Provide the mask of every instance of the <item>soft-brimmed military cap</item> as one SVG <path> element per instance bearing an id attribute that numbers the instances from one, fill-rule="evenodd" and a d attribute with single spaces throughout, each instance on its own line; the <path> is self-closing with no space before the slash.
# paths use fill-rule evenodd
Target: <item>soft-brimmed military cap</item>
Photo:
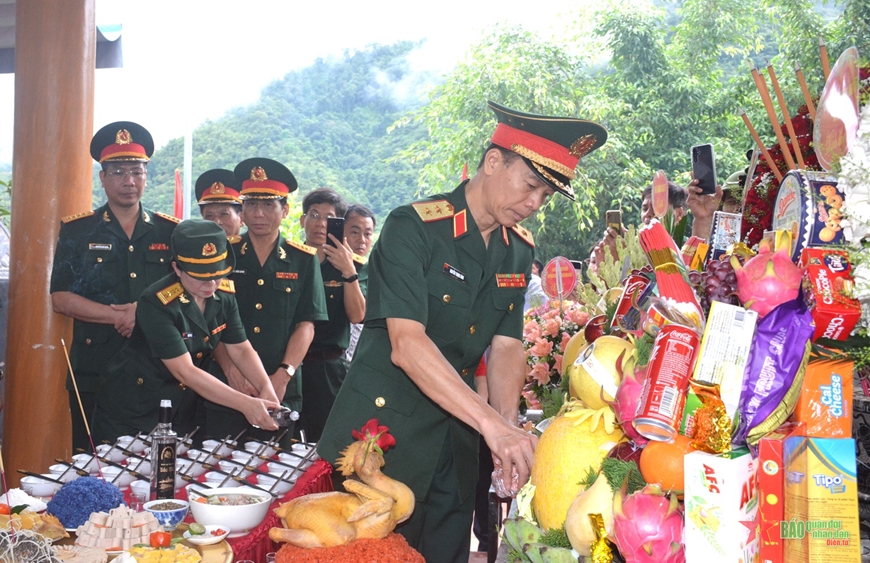
<path id="1" fill-rule="evenodd" d="M 491 143 L 519 154 L 540 179 L 552 186 L 556 190 L 574 201 L 574 193 L 570 183 L 575 177 L 575 169 L 580 159 L 604 144 L 608 135 L 606 129 L 597 123 L 576 118 L 545 116 L 521 112 L 510 109 L 489 100 L 488 105 L 496 114 L 498 125 L 491 139 Z"/>
<path id="2" fill-rule="evenodd" d="M 117 121 L 104 126 L 93 136 L 90 146 L 90 153 L 94 160 L 100 163 L 111 161 L 123 161 L 148 162 L 154 150 L 154 144 L 151 134 L 142 126 L 136 123 L 128 121 Z"/>
<path id="3" fill-rule="evenodd" d="M 200 175 L 196 181 L 195 186 L 195 195 L 200 206 L 213 203 L 235 204 L 241 205 L 239 185 L 232 171 L 224 169 L 211 169 Z"/>
<path id="4" fill-rule="evenodd" d="M 726 180 L 723 186 L 722 185 L 723 192 L 731 192 L 735 194 L 735 197 L 739 197 L 743 190 L 746 179 L 747 173 L 743 170 L 732 173 Z"/>
<path id="5" fill-rule="evenodd" d="M 207 281 L 226 277 L 231 271 L 235 264 L 234 254 L 223 229 L 214 222 L 197 219 L 191 219 L 180 222 L 173 232 L 171 239 L 171 252 L 178 268 L 198 280 Z"/>
<path id="6" fill-rule="evenodd" d="M 233 171 L 237 182 L 241 187 L 240 197 L 242 200 L 249 199 L 275 199 L 286 198 L 289 194 L 297 189 L 296 179 L 288 168 L 275 160 L 257 157 L 245 160 L 237 165 Z"/>

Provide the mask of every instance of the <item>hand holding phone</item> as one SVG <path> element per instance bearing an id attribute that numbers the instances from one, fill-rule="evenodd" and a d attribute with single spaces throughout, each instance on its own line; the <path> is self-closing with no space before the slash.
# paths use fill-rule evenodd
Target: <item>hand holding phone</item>
<path id="1" fill-rule="evenodd" d="M 691 153 L 693 178 L 698 181 L 698 187 L 700 187 L 703 195 L 711 195 L 716 194 L 717 178 L 712 144 L 704 144 L 691 147 Z"/>
<path id="2" fill-rule="evenodd" d="M 606 210 L 606 224 L 607 228 L 612 228 L 617 234 L 621 234 L 622 230 L 622 210 Z"/>
<path id="3" fill-rule="evenodd" d="M 342 217 L 327 217 L 327 238 L 326 243 L 332 246 L 337 246 L 330 237 L 329 235 L 333 235 L 340 242 L 344 240 L 344 225 L 345 219 Z"/>

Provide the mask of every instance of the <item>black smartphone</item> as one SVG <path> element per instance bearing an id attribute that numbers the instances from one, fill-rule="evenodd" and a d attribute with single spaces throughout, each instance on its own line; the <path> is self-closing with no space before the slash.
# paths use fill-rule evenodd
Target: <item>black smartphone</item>
<path id="1" fill-rule="evenodd" d="M 717 178 L 712 144 L 704 144 L 691 147 L 692 170 L 694 179 L 699 180 L 698 186 L 702 189 L 702 194 L 711 195 L 716 193 Z"/>
<path id="2" fill-rule="evenodd" d="M 335 236 L 338 241 L 344 241 L 344 225 L 345 219 L 342 217 L 327 217 L 327 239 L 326 243 L 333 246 L 336 246 L 332 239 L 328 236 L 331 235 Z"/>
<path id="3" fill-rule="evenodd" d="M 606 225 L 608 228 L 612 228 L 617 232 L 615 233 L 621 234 L 622 230 L 622 210 L 606 210 Z"/>

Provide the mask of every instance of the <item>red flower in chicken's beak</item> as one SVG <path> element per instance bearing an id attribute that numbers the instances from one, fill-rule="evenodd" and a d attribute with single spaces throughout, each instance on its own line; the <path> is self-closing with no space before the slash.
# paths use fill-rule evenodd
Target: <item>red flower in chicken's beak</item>
<path id="1" fill-rule="evenodd" d="M 389 434 L 389 428 L 386 426 L 378 426 L 378 419 L 372 418 L 362 427 L 361 431 L 353 430 L 352 437 L 361 441 L 366 441 L 375 446 L 382 453 L 396 444 L 395 438 Z"/>

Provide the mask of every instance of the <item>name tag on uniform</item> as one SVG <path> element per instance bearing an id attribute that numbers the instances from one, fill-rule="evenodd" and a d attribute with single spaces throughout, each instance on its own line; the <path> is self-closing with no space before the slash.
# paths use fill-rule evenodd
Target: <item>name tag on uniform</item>
<path id="1" fill-rule="evenodd" d="M 526 281 L 523 273 L 511 273 L 509 274 L 496 274 L 496 281 L 499 288 L 526 288 Z"/>
<path id="2" fill-rule="evenodd" d="M 89 243 L 88 247 L 90 251 L 91 250 L 100 250 L 109 251 L 113 248 L 111 243 Z"/>
<path id="3" fill-rule="evenodd" d="M 222 324 L 211 331 L 211 334 L 214 335 L 222 331 L 226 328 L 226 324 Z"/>
<path id="4" fill-rule="evenodd" d="M 466 279 L 466 275 L 454 267 L 446 263 L 445 263 L 443 268 L 443 272 L 448 275 L 464 283 Z"/>
<path id="5" fill-rule="evenodd" d="M 195 335 L 191 332 L 182 332 L 182 338 L 185 339 L 192 339 L 194 336 Z"/>
<path id="6" fill-rule="evenodd" d="M 233 271 L 232 269 L 232 274 L 241 275 L 245 275 L 246 273 L 246 269 L 234 269 Z"/>
<path id="7" fill-rule="evenodd" d="M 149 246 L 149 250 L 160 251 L 164 251 L 169 250 L 169 246 L 167 244 L 163 243 L 154 243 L 150 245 Z"/>
<path id="8" fill-rule="evenodd" d="M 276 278 L 278 279 L 297 280 L 298 278 L 298 273 L 294 272 L 276 272 Z"/>

